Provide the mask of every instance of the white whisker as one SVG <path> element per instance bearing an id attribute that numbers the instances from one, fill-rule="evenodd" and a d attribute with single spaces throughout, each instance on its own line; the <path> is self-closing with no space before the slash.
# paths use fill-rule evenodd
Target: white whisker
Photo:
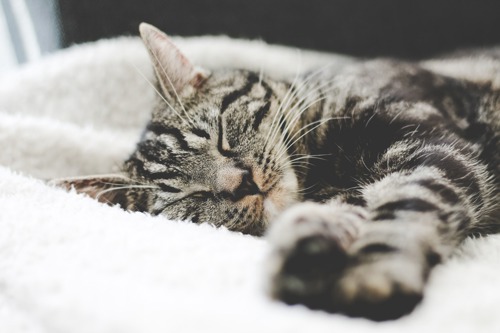
<path id="1" fill-rule="evenodd" d="M 279 130 L 279 125 L 286 121 L 290 115 L 291 117 L 290 112 L 303 102 L 305 98 L 301 98 L 284 116 L 283 120 L 275 124 L 275 121 L 278 115 L 282 114 L 282 110 L 285 110 L 293 99 L 297 97 L 311 80 L 316 76 L 332 65 L 329 63 L 317 69 L 313 72 L 307 75 L 304 80 L 301 81 L 299 85 L 297 85 L 297 81 L 300 73 L 298 70 L 292 83 L 285 96 L 281 102 L 277 112 L 276 113 L 271 124 L 271 130 L 268 136 L 264 145 L 264 150 L 266 147 L 269 139 L 271 138 L 274 140 Z M 321 86 L 314 91 L 318 90 L 322 88 Z M 327 82 L 328 85 L 331 82 Z"/>
<path id="2" fill-rule="evenodd" d="M 277 131 L 279 128 L 279 124 L 275 124 L 276 120 L 281 113 L 281 111 L 285 102 L 286 101 L 287 101 L 290 94 L 293 90 L 296 83 L 299 78 L 300 74 L 301 61 L 300 60 L 297 66 L 296 74 L 289 89 L 288 89 L 277 110 L 274 116 L 270 126 L 270 130 L 263 147 L 265 149 L 267 146 L 268 142 L 272 135 L 274 138 L 274 134 L 273 132 Z"/>
<path id="3" fill-rule="evenodd" d="M 284 141 L 287 133 L 290 131 L 291 127 L 297 119 L 313 105 L 318 102 L 325 99 L 324 93 L 329 91 L 331 88 L 321 92 L 323 93 L 319 94 L 324 96 L 317 99 L 302 107 L 295 112 L 291 111 L 294 110 L 296 106 L 289 111 L 288 115 L 295 113 L 295 115 L 293 119 L 288 123 L 286 128 L 282 131 L 281 136 L 281 141 Z M 323 88 L 326 85 L 330 84 L 330 82 L 326 82 L 315 89 L 312 91 L 316 92 Z M 302 102 L 305 98 L 311 96 L 312 92 L 308 92 L 305 96 L 306 97 L 302 97 L 300 102 L 295 105 L 297 105 Z M 337 119 L 344 119 L 347 117 L 340 117 Z M 305 128 L 301 128 L 298 132 L 298 133 Z M 285 148 L 287 146 L 286 142 L 285 144 Z M 287 148 L 283 149 L 286 150 Z"/>
<path id="4" fill-rule="evenodd" d="M 153 83 L 143 74 L 135 64 L 129 62 L 129 64 L 135 68 L 135 69 L 143 78 L 153 89 L 156 93 L 166 104 L 181 120 L 189 124 L 189 122 L 184 119 L 180 114 L 165 98 L 157 89 Z"/>
<path id="5" fill-rule="evenodd" d="M 316 129 L 320 126 L 329 121 L 336 118 L 325 118 L 327 119 L 322 119 L 318 121 L 313 122 L 307 125 L 307 127 L 314 125 L 314 127 L 310 129 L 301 135 L 292 142 L 288 144 L 287 143 L 287 147 L 291 147 L 292 146 L 299 140 L 312 131 Z"/>
<path id="6" fill-rule="evenodd" d="M 161 63 L 156 53 L 154 52 L 148 47 L 148 48 L 150 52 L 155 58 L 163 72 L 168 81 L 168 82 L 171 87 L 174 94 L 184 113 L 188 119 L 190 124 L 194 127 L 194 124 L 192 120 L 186 110 L 171 80 L 165 69 Z"/>
<path id="7" fill-rule="evenodd" d="M 128 189 L 133 189 L 137 188 L 146 189 L 157 189 L 158 187 L 159 186 L 149 185 L 125 185 L 127 186 L 122 186 L 110 188 L 99 192 L 95 197 L 95 199 L 99 200 L 100 197 L 106 193 L 119 190 Z"/>
<path id="8" fill-rule="evenodd" d="M 308 83 L 315 77 L 321 73 L 332 64 L 328 64 L 321 67 L 309 75 L 297 86 L 297 75 L 295 78 L 291 86 L 282 102 L 278 111 L 273 120 L 271 127 L 273 127 L 276 116 L 286 109 L 290 103 L 292 99 L 296 97 L 303 92 L 301 91 L 306 88 Z M 311 96 L 313 92 L 317 92 L 325 86 L 331 83 L 331 81 L 327 81 L 322 84 L 301 97 L 289 111 L 284 114 L 283 122 L 286 122 L 293 112 L 307 97 Z M 272 139 L 274 140 L 278 131 L 279 126 L 282 122 L 277 123 L 272 135 Z M 289 97 L 288 95 L 289 91 L 293 93 Z"/>

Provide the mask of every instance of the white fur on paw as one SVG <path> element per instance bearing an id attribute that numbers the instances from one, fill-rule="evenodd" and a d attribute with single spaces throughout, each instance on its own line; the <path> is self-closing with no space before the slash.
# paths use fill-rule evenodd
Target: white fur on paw
<path id="1" fill-rule="evenodd" d="M 269 289 L 270 294 L 277 296 L 282 288 L 295 290 L 296 294 L 311 294 L 310 288 L 316 289 L 322 288 L 321 284 L 326 283 L 321 275 L 327 275 L 329 271 L 338 270 L 343 263 L 349 246 L 358 238 L 367 214 L 361 208 L 345 205 L 332 205 L 313 203 L 302 203 L 291 208 L 281 215 L 271 228 L 268 234 L 269 239 L 273 246 L 273 251 L 268 261 L 267 271 L 271 278 Z M 296 274 L 311 274 L 307 277 L 297 278 Z"/>
<path id="2" fill-rule="evenodd" d="M 283 250 L 292 248 L 297 240 L 306 237 L 318 234 L 329 235 L 341 239 L 341 241 L 352 241 L 358 236 L 362 229 L 362 225 L 368 215 L 364 209 L 358 207 L 347 205 L 335 205 L 307 202 L 293 206 L 282 214 L 272 225 L 267 235 L 268 238 L 274 246 Z"/>
<path id="3" fill-rule="evenodd" d="M 397 225 L 380 222 L 368 222 L 362 208 L 345 205 L 332 206 L 310 203 L 304 203 L 296 206 L 284 213 L 272 228 L 268 236 L 274 247 L 268 262 L 269 284 L 269 293 L 274 297 L 290 304 L 300 303 L 312 308 L 381 320 L 397 318 L 411 311 L 421 300 L 426 279 L 430 270 L 439 260 L 440 255 L 436 253 L 432 235 L 426 225 L 411 224 Z"/>

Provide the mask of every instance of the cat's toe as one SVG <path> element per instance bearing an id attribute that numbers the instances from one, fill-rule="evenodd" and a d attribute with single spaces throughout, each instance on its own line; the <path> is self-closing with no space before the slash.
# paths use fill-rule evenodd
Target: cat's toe
<path id="1" fill-rule="evenodd" d="M 334 209 L 325 205 L 306 203 L 297 206 L 285 213 L 272 229 L 268 236 L 275 249 L 267 262 L 270 275 L 270 293 L 273 297 L 290 304 L 302 303 L 312 308 L 331 310 L 332 300 L 329 295 L 337 275 L 344 270 L 347 260 L 347 248 L 356 238 L 363 220 L 362 212 L 341 207 Z"/>
<path id="2" fill-rule="evenodd" d="M 332 289 L 332 284 L 336 277 L 343 269 L 347 260 L 347 256 L 344 250 L 335 242 L 330 238 L 320 235 L 315 236 L 311 236 L 299 240 L 294 248 L 286 257 L 283 262 L 280 270 L 273 276 L 271 284 L 271 293 L 274 297 L 283 301 L 289 304 L 295 304 L 299 303 L 315 309 L 327 309 L 332 306 L 328 291 Z"/>
<path id="3" fill-rule="evenodd" d="M 415 261 L 414 258 L 399 254 L 391 254 L 386 257 L 382 256 L 374 262 L 362 263 L 348 267 L 336 282 L 331 295 L 336 306 L 336 311 L 355 317 L 363 317 L 379 321 L 395 319 L 411 312 L 421 301 L 426 278 L 425 269 L 419 261 Z"/>
<path id="4" fill-rule="evenodd" d="M 411 313 L 420 302 L 423 296 L 421 292 L 417 292 L 413 291 L 409 292 L 399 288 L 398 286 L 395 286 L 391 292 L 386 297 L 373 299 L 363 297 L 356 300 L 355 301 L 340 308 L 339 311 L 347 315 L 354 317 L 363 317 L 377 321 L 381 321 L 397 319 L 407 314 Z"/>
<path id="5" fill-rule="evenodd" d="M 339 312 L 355 317 L 364 317 L 379 321 L 398 318 L 412 311 L 421 301 L 426 278 L 435 261 L 429 262 L 430 245 L 408 238 L 405 232 L 401 233 L 393 228 L 387 229 L 383 224 L 366 224 L 362 212 L 340 209 L 332 210 L 313 204 L 299 205 L 282 218 L 269 237 L 275 248 L 268 261 L 270 271 L 270 295 L 289 304 L 302 304 L 314 309 L 319 309 L 330 312 Z"/>

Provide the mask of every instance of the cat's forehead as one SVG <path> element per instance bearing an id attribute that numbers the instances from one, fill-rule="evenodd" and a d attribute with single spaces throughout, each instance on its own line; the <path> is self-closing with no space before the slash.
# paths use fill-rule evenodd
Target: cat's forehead
<path id="1" fill-rule="evenodd" d="M 238 69 L 219 69 L 211 72 L 207 80 L 207 85 L 209 88 L 220 87 L 231 87 L 235 88 L 244 84 L 250 80 L 255 76 L 259 74 L 248 70 Z"/>
<path id="2" fill-rule="evenodd" d="M 271 99 L 275 92 L 273 88 L 277 83 L 267 78 L 263 78 L 258 73 L 246 70 L 236 69 L 213 70 L 199 88 L 172 97 L 168 104 L 162 100 L 158 100 L 158 107 L 153 114 L 153 118 L 163 123 L 166 122 L 182 130 L 197 128 L 207 129 L 218 128 L 222 118 L 229 126 L 248 122 L 250 117 L 266 103 Z"/>
<path id="3" fill-rule="evenodd" d="M 258 73 L 245 70 L 224 70 L 220 71 L 216 71 L 210 75 L 205 83 L 198 92 L 189 98 L 188 105 L 193 108 L 202 109 L 210 117 L 217 117 L 244 106 L 257 102 L 266 102 L 269 98 L 271 94 L 269 85 L 262 80 Z"/>
<path id="4" fill-rule="evenodd" d="M 257 74 L 249 71 L 241 70 L 235 70 L 228 69 L 224 70 L 213 71 L 199 90 L 199 97 L 206 97 L 214 99 L 214 100 L 226 97 L 228 95 L 233 94 L 234 99 L 246 95 L 250 95 L 250 89 L 253 84 L 258 78 Z"/>

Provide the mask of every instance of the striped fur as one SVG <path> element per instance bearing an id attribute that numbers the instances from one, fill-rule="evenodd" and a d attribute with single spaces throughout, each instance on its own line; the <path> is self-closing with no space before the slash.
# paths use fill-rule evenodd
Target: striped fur
<path id="1" fill-rule="evenodd" d="M 129 187 L 125 186 L 122 177 L 115 192 L 109 182 L 101 199 L 121 204 L 124 208 L 165 215 L 169 218 L 211 223 L 231 230 L 260 235 L 271 225 L 269 237 L 275 248 L 269 261 L 270 295 L 290 303 L 302 303 L 310 307 L 380 320 L 398 317 L 412 310 L 421 299 L 425 283 L 432 267 L 448 257 L 466 236 L 496 232 L 499 226 L 500 124 L 500 91 L 487 81 L 466 80 L 442 75 L 427 69 L 421 64 L 387 60 L 360 62 L 336 72 L 323 68 L 288 81 L 278 81 L 246 70 L 221 70 L 210 73 L 193 68 L 163 33 L 148 25 L 141 25 L 141 33 L 156 68 L 158 100 L 149 123 L 136 150 L 124 164 L 124 171 Z"/>

